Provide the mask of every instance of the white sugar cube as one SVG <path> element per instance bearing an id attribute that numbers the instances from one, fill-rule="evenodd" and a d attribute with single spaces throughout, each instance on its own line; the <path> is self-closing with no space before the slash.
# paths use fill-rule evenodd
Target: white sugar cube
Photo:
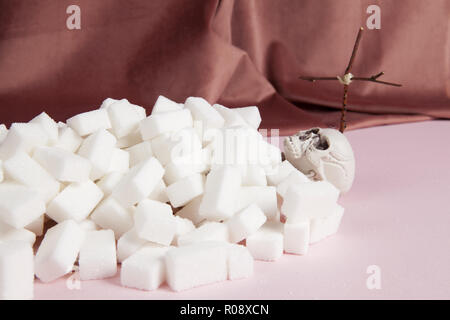
<path id="1" fill-rule="evenodd" d="M 303 173 L 298 170 L 293 170 L 295 171 L 290 172 L 287 177 L 280 182 L 277 186 L 277 192 L 280 196 L 284 198 L 286 195 L 288 189 L 292 186 L 296 186 L 305 183 L 311 182 Z"/>
<path id="2" fill-rule="evenodd" d="M 73 153 L 77 151 L 81 144 L 83 139 L 71 128 L 67 126 L 63 126 L 58 129 L 59 134 L 58 135 L 58 140 L 53 146 L 61 148 Z"/>
<path id="3" fill-rule="evenodd" d="M 25 227 L 28 230 L 32 232 L 37 236 L 39 236 L 43 235 L 44 227 L 45 215 L 41 215 L 40 217 L 36 219 Z"/>
<path id="4" fill-rule="evenodd" d="M 174 160 L 166 164 L 165 169 L 164 181 L 169 185 L 195 173 L 201 173 L 206 172 L 209 168 L 209 164 L 211 156 L 210 150 L 206 148 L 199 150 L 197 150 L 190 154 L 185 156 L 175 158 Z"/>
<path id="5" fill-rule="evenodd" d="M 42 282 L 49 282 L 59 278 L 71 271 L 75 262 L 84 239 L 85 233 L 77 223 L 71 220 L 67 220 L 47 230 L 44 238 L 40 245 L 35 258 L 35 274 Z"/>
<path id="6" fill-rule="evenodd" d="M 116 147 L 121 148 L 127 148 L 143 142 L 140 130 L 136 130 L 128 135 L 121 138 L 117 139 Z"/>
<path id="7" fill-rule="evenodd" d="M 227 222 L 230 238 L 230 242 L 237 243 L 244 239 L 253 234 L 265 223 L 267 219 L 265 215 L 257 205 L 253 204 L 246 208 L 236 214 L 231 218 Z"/>
<path id="8" fill-rule="evenodd" d="M 30 123 L 35 123 L 41 125 L 42 128 L 46 133 L 48 137 L 48 142 L 51 144 L 56 143 L 58 140 L 58 125 L 47 113 L 43 112 L 37 116 L 30 121 Z"/>
<path id="9" fill-rule="evenodd" d="M 283 253 L 284 240 L 283 237 L 283 225 L 278 222 L 274 222 L 270 221 L 261 227 L 257 232 L 250 236 L 246 240 L 246 245 L 254 259 L 258 260 L 269 261 L 274 261 L 281 257 Z"/>
<path id="10" fill-rule="evenodd" d="M 121 284 L 124 286 L 148 291 L 155 290 L 166 280 L 165 262 L 165 257 L 166 253 L 169 249 L 169 247 L 164 247 L 160 248 L 154 247 L 144 247 L 122 262 L 121 273 Z"/>
<path id="11" fill-rule="evenodd" d="M 242 186 L 267 186 L 266 172 L 265 171 L 261 166 L 257 165 L 249 165 L 244 167 L 244 171 L 242 177 Z"/>
<path id="12" fill-rule="evenodd" d="M 230 244 L 228 250 L 228 280 L 234 280 L 241 279 L 250 277 L 253 273 L 254 267 L 254 260 L 248 249 L 244 246 L 235 244 Z"/>
<path id="13" fill-rule="evenodd" d="M 276 186 L 289 176 L 290 173 L 296 171 L 297 169 L 287 160 L 285 160 L 275 168 L 274 172 L 273 172 L 269 175 L 267 175 L 267 180 L 269 184 L 269 185 Z"/>
<path id="14" fill-rule="evenodd" d="M 315 243 L 331 235 L 335 234 L 338 230 L 340 224 L 344 213 L 344 208 L 338 205 L 337 204 L 333 210 L 332 210 L 331 214 L 325 217 L 311 219 L 310 224 L 310 243 Z"/>
<path id="15" fill-rule="evenodd" d="M 183 105 L 175 102 L 161 95 L 159 95 L 152 109 L 151 114 L 154 115 L 154 114 L 181 110 L 183 107 Z"/>
<path id="16" fill-rule="evenodd" d="M 112 230 L 101 230 L 97 231 L 91 231 L 87 232 L 80 250 L 79 257 L 79 262 L 80 280 L 89 280 L 109 278 L 115 275 L 117 271 L 117 267 L 116 248 L 114 234 Z"/>
<path id="17" fill-rule="evenodd" d="M 207 219 L 216 221 L 225 220 L 231 217 L 235 213 L 241 187 L 241 175 L 238 169 L 228 166 L 223 166 L 223 167 L 211 170 L 206 179 L 205 189 L 201 204 L 199 209 L 200 215 Z"/>
<path id="18" fill-rule="evenodd" d="M 56 179 L 63 182 L 81 182 L 89 179 L 91 168 L 91 163 L 87 159 L 63 149 L 56 147 L 37 147 L 32 158 L 35 160 Z"/>
<path id="19" fill-rule="evenodd" d="M 252 128 L 257 129 L 259 128 L 261 122 L 261 118 L 258 107 L 254 106 L 248 106 L 250 107 L 233 108 L 233 111 L 236 111 Z"/>
<path id="20" fill-rule="evenodd" d="M 182 110 L 153 114 L 146 118 L 140 122 L 140 130 L 143 140 L 149 140 L 157 136 L 162 134 L 171 132 L 175 132 L 187 127 L 192 127 L 193 123 L 191 112 L 187 109 L 182 109 Z"/>
<path id="21" fill-rule="evenodd" d="M 170 185 L 166 188 L 166 192 L 172 206 L 176 208 L 183 206 L 198 196 L 202 195 L 204 190 L 204 176 L 201 174 L 194 174 L 178 181 Z"/>
<path id="22" fill-rule="evenodd" d="M 118 148 L 113 148 L 109 167 L 108 172 L 127 172 L 129 169 L 130 154 L 126 151 Z"/>
<path id="23" fill-rule="evenodd" d="M 226 280 L 228 275 L 228 248 L 224 244 L 207 242 L 194 244 L 182 247 L 174 248 L 168 251 L 165 258 L 167 274 L 167 282 L 171 289 L 175 291 L 180 291 L 203 285 Z"/>
<path id="24" fill-rule="evenodd" d="M 122 262 L 141 248 L 145 245 L 150 243 L 148 241 L 139 237 L 135 229 L 132 228 L 120 237 L 117 242 L 117 258 L 119 262 Z M 158 247 L 159 245 L 154 244 Z"/>
<path id="25" fill-rule="evenodd" d="M 176 223 L 172 213 L 172 208 L 167 204 L 147 199 L 143 199 L 138 205 L 134 214 L 135 224 L 135 228 L 138 236 L 148 241 L 149 241 L 164 245 L 170 245 L 176 232 Z"/>
<path id="26" fill-rule="evenodd" d="M 150 141 L 145 141 L 140 143 L 139 143 L 130 147 L 126 149 L 125 150 L 129 153 L 130 157 L 129 161 L 130 167 L 134 166 L 142 161 L 147 159 L 153 156 L 153 154 Z"/>
<path id="27" fill-rule="evenodd" d="M 110 172 L 104 176 L 97 182 L 96 183 L 99 188 L 103 191 L 105 197 L 110 195 L 111 194 L 114 187 L 120 182 L 124 175 L 124 173 L 122 172 Z"/>
<path id="28" fill-rule="evenodd" d="M 89 219 L 85 219 L 79 222 L 78 223 L 78 224 L 85 232 L 90 231 L 100 230 L 99 226 L 97 226 L 97 225 L 93 220 Z"/>
<path id="29" fill-rule="evenodd" d="M 60 222 L 71 219 L 76 221 L 80 221 L 88 217 L 89 215 L 103 197 L 103 193 L 99 187 L 90 180 L 85 180 L 87 181 L 76 183 L 71 183 L 49 203 L 47 210 L 47 215 L 57 222 Z"/>
<path id="30" fill-rule="evenodd" d="M 242 126 L 247 124 L 245 120 L 242 118 L 240 114 L 233 109 L 232 108 L 228 108 L 219 104 L 214 104 L 212 107 L 217 111 L 218 111 L 225 121 L 224 126 L 227 127 Z"/>
<path id="31" fill-rule="evenodd" d="M 152 200 L 153 200 L 165 203 L 169 202 L 169 198 L 168 198 L 166 190 L 166 186 L 163 180 L 161 179 L 149 196 L 148 198 Z"/>
<path id="32" fill-rule="evenodd" d="M 106 109 L 110 106 L 116 102 L 121 101 L 122 100 L 110 98 L 105 98 L 107 99 L 103 100 L 102 104 L 100 105 L 99 109 Z M 127 101 L 129 101 L 126 99 L 121 99 Z"/>
<path id="33" fill-rule="evenodd" d="M 0 220 L 16 228 L 23 228 L 38 218 L 45 213 L 45 202 L 36 191 L 28 187 L 12 183 L 2 183 L 0 186 Z"/>
<path id="34" fill-rule="evenodd" d="M 307 253 L 309 245 L 310 239 L 310 224 L 309 220 L 306 220 L 294 223 L 290 223 L 289 218 L 284 225 L 284 252 L 289 253 L 303 255 Z"/>
<path id="35" fill-rule="evenodd" d="M 196 229 L 195 228 L 195 227 L 191 220 L 177 216 L 174 216 L 176 225 L 176 230 L 172 244 L 177 245 L 178 245 L 178 238 Z"/>
<path id="36" fill-rule="evenodd" d="M 96 208 L 90 217 L 97 225 L 104 229 L 109 229 L 113 230 L 116 238 L 117 239 L 123 235 L 126 232 L 132 228 L 134 223 L 131 208 L 125 208 L 120 205 L 115 199 L 110 196 L 101 202 Z"/>
<path id="37" fill-rule="evenodd" d="M 92 111 L 81 113 L 66 120 L 67 125 L 77 132 L 81 136 L 85 136 L 93 133 L 99 130 L 111 128 L 111 123 L 106 109 L 98 109 Z"/>
<path id="38" fill-rule="evenodd" d="M 185 157 L 197 152 L 200 152 L 202 148 L 202 144 L 193 128 L 186 128 L 171 134 L 165 134 L 155 138 L 152 141 L 152 150 L 156 158 L 164 165 L 172 161 L 173 162 L 180 158 Z"/>
<path id="39" fill-rule="evenodd" d="M 3 124 L 0 124 L 0 145 L 3 142 L 7 135 L 8 131 L 7 127 Z"/>
<path id="40" fill-rule="evenodd" d="M 35 243 L 36 237 L 36 235 L 32 232 L 28 230 L 23 228 L 17 229 L 10 226 L 0 221 L 0 243 L 4 242 L 15 241 L 22 241 L 28 243 L 31 247 Z"/>
<path id="41" fill-rule="evenodd" d="M 272 186 L 254 186 L 250 187 L 242 187 L 239 194 L 238 203 L 237 207 L 239 211 L 253 203 L 257 205 L 264 213 L 268 219 L 273 219 L 277 214 L 278 210 L 277 203 L 277 199 L 276 188 Z"/>
<path id="42" fill-rule="evenodd" d="M 33 299 L 34 293 L 34 272 L 33 251 L 31 247 L 28 243 L 20 241 L 10 241 L 8 242 L 0 243 L 0 300 L 24 300 Z"/>
<path id="43" fill-rule="evenodd" d="M 111 122 L 112 131 L 117 138 L 121 138 L 128 135 L 137 130 L 139 126 L 139 122 L 145 118 L 145 108 L 143 112 L 142 107 L 131 104 L 125 99 L 124 99 L 114 102 L 107 107 L 107 111 Z"/>
<path id="44" fill-rule="evenodd" d="M 224 223 L 214 222 L 207 222 L 198 228 L 179 236 L 177 243 L 180 246 L 188 245 L 196 243 L 213 241 L 218 242 L 228 243 L 230 239 L 229 234 L 228 226 Z"/>
<path id="45" fill-rule="evenodd" d="M 317 218 L 324 217 L 330 214 L 335 207 L 339 194 L 339 190 L 330 183 L 326 181 L 317 181 L 313 182 L 308 182 L 289 187 L 284 198 L 281 209 L 282 213 L 288 217 L 293 222 L 300 221 L 311 218 Z"/>
<path id="46" fill-rule="evenodd" d="M 78 154 L 83 157 L 84 157 L 90 161 L 92 166 L 90 176 L 91 180 L 96 180 L 100 178 L 109 172 L 112 157 L 116 143 L 116 138 L 110 133 L 106 130 L 102 129 L 97 131 L 85 139 L 78 150 Z"/>
<path id="47" fill-rule="evenodd" d="M 202 196 L 200 196 L 189 202 L 189 203 L 176 213 L 177 216 L 191 220 L 194 224 L 194 225 L 198 225 L 200 222 L 204 220 L 204 217 L 200 215 L 199 210 L 200 205 L 202 200 Z"/>
<path id="48" fill-rule="evenodd" d="M 60 185 L 39 163 L 34 160 L 27 154 L 22 151 L 21 150 L 7 160 L 3 161 L 3 166 L 6 177 L 32 188 L 40 195 L 46 203 L 56 196 L 60 189 Z"/>
<path id="49" fill-rule="evenodd" d="M 221 114 L 206 101 L 205 99 L 197 97 L 190 97 L 186 99 L 184 104 L 185 108 L 191 111 L 194 120 L 199 120 L 203 122 L 205 130 L 213 128 L 220 128 L 224 126 L 225 121 Z"/>
<path id="50" fill-rule="evenodd" d="M 132 168 L 130 170 L 114 188 L 112 194 L 114 198 L 116 198 L 122 206 L 129 207 L 148 197 L 158 184 L 164 175 L 164 169 L 161 165 L 158 160 L 154 158 L 150 158 L 150 159 L 143 161 Z"/>
<path id="51" fill-rule="evenodd" d="M 0 146 L 0 159 L 6 159 L 14 154 L 20 150 L 21 150 L 29 154 L 31 154 L 35 147 L 40 146 L 47 145 L 49 140 L 48 136 L 40 124 L 32 123 L 13 123 L 10 128 L 4 140 Z"/>

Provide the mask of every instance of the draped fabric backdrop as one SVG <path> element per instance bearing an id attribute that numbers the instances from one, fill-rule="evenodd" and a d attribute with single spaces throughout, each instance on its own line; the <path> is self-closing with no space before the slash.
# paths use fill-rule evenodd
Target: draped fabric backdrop
<path id="1" fill-rule="evenodd" d="M 259 105 L 265 128 L 280 128 L 283 134 L 313 126 L 338 126 L 343 87 L 336 81 L 310 83 L 298 79 L 298 75 L 342 75 L 349 59 L 358 28 L 366 25 L 366 8 L 373 3 L 381 7 L 381 30 L 365 30 L 352 72 L 357 75 L 369 76 L 385 70 L 382 80 L 403 83 L 402 89 L 366 82 L 351 83 L 349 97 L 349 129 L 375 125 L 439 118 L 450 118 L 450 38 L 450 0 L 405 0 L 401 1 L 375 0 L 137 0 L 0 0 L 0 123 L 27 121 L 44 110 L 57 120 L 63 120 L 77 113 L 97 108 L 105 97 L 127 98 L 132 102 L 146 107 L 149 112 L 159 94 L 180 102 L 189 96 L 203 96 L 211 103 L 218 102 L 227 106 Z M 66 9 L 71 3 L 81 7 L 81 30 L 68 30 L 66 26 Z"/>

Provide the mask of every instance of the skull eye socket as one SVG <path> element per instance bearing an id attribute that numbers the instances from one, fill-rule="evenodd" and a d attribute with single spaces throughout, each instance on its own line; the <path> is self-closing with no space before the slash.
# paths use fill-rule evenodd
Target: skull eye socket
<path id="1" fill-rule="evenodd" d="M 317 140 L 315 144 L 315 148 L 319 150 L 327 150 L 329 148 L 329 144 L 327 139 L 322 136 Z"/>

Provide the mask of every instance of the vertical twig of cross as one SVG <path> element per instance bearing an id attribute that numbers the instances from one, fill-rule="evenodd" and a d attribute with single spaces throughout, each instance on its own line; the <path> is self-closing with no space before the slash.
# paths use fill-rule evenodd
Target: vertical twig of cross
<path id="1" fill-rule="evenodd" d="M 345 119 L 347 108 L 347 102 L 348 92 L 349 86 L 352 81 L 368 81 L 391 86 L 401 87 L 401 84 L 391 83 L 392 82 L 379 81 L 378 78 L 384 75 L 384 71 L 370 77 L 357 77 L 353 76 L 350 72 L 352 68 L 353 64 L 359 45 L 361 39 L 362 33 L 364 29 L 361 27 L 358 32 L 356 40 L 353 49 L 351 57 L 343 76 L 329 76 L 322 77 L 300 76 L 300 79 L 309 81 L 314 82 L 317 80 L 338 80 L 343 86 L 343 96 L 341 114 L 340 127 L 339 131 L 343 133 L 346 127 L 346 119 Z"/>

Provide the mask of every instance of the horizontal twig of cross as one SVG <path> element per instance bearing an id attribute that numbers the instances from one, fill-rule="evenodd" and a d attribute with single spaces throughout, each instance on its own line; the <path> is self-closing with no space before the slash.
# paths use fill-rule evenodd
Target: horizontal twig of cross
<path id="1" fill-rule="evenodd" d="M 347 105 L 348 87 L 352 81 L 367 81 L 387 85 L 398 87 L 403 86 L 400 84 L 378 80 L 378 78 L 385 74 L 383 72 L 379 72 L 378 74 L 367 77 L 361 77 L 355 76 L 350 73 L 359 45 L 361 39 L 362 33 L 364 29 L 361 27 L 358 32 L 356 40 L 353 49 L 351 57 L 343 76 L 322 76 L 318 77 L 310 76 L 300 76 L 299 79 L 306 80 L 312 82 L 319 80 L 336 80 L 340 82 L 344 86 L 343 101 L 341 112 L 340 131 L 343 133 L 346 127 L 346 122 L 345 117 L 347 109 Z"/>

